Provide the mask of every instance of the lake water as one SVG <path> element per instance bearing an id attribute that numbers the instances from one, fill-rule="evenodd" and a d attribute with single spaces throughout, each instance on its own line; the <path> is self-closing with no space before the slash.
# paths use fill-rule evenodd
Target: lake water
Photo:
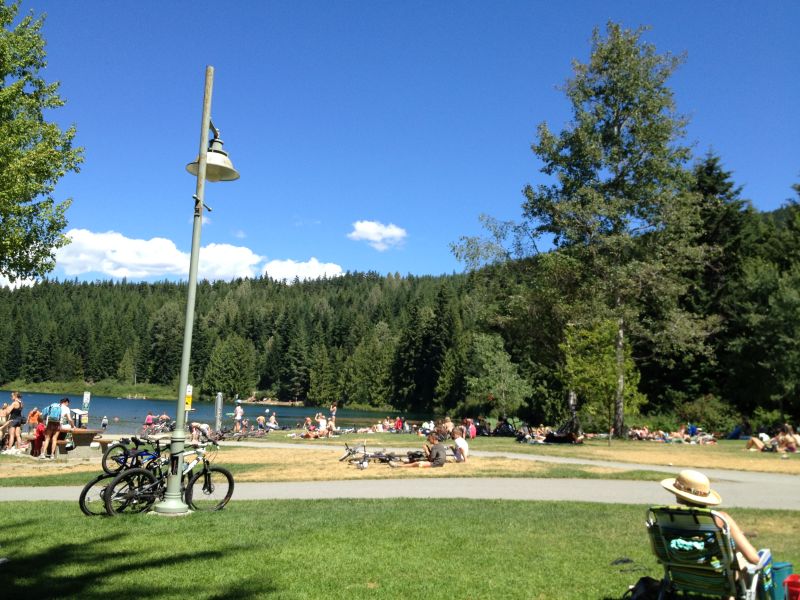
<path id="1" fill-rule="evenodd" d="M 132 434 L 140 430 L 149 410 L 156 416 L 166 413 L 174 420 L 177 400 L 134 399 L 105 397 L 92 395 L 89 407 L 89 427 L 99 429 L 102 417 L 107 415 L 109 422 L 107 432 L 119 434 Z M 258 415 L 263 414 L 268 418 L 271 413 L 275 412 L 280 425 L 293 427 L 304 420 L 306 416 L 314 417 L 319 410 L 328 416 L 329 410 L 316 407 L 298 407 L 243 404 L 245 417 L 253 423 Z M 382 413 L 348 410 L 340 407 L 337 412 L 337 423 L 338 427 L 362 426 L 375 423 L 387 415 Z M 215 422 L 214 403 L 194 401 L 192 412 L 187 414 L 187 422 L 194 421 L 207 423 L 213 426 Z M 32 393 L 24 392 L 23 397 L 25 415 L 35 407 L 42 408 L 50 403 L 57 402 L 65 395 Z M 233 425 L 232 414 L 235 406 L 234 402 L 224 402 L 223 407 L 223 427 Z M 82 395 L 66 395 L 70 399 L 70 408 L 82 408 L 83 399 Z M 10 402 L 10 390 L 0 390 L 0 403 Z M 414 420 L 421 420 L 428 417 L 424 415 L 405 416 Z M 394 418 L 398 413 L 391 413 L 389 417 Z"/>

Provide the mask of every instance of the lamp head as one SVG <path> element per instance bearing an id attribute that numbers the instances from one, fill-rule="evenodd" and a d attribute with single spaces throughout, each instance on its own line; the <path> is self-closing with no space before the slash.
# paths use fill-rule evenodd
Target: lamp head
<path id="1" fill-rule="evenodd" d="M 206 171 L 206 180 L 210 182 L 227 181 L 233 181 L 240 177 L 239 173 L 233 166 L 226 152 L 222 149 L 223 141 L 215 136 L 211 141 L 207 152 Z M 199 166 L 199 157 L 193 162 L 188 164 L 186 168 L 188 172 L 197 177 Z"/>

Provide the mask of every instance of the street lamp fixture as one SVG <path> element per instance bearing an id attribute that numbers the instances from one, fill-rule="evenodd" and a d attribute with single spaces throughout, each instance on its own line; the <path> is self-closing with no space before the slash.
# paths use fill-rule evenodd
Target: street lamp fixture
<path id="1" fill-rule="evenodd" d="M 170 443 L 170 467 L 164 500 L 154 507 L 156 512 L 162 514 L 184 514 L 188 512 L 188 507 L 184 502 L 181 488 L 186 434 L 186 402 L 193 327 L 202 220 L 202 213 L 204 206 L 205 181 L 231 181 L 239 178 L 239 174 L 233 166 L 226 152 L 222 150 L 223 143 L 219 136 L 219 131 L 210 121 L 214 68 L 207 65 L 206 70 L 199 153 L 197 159 L 186 167 L 189 172 L 196 176 L 196 187 L 193 223 L 187 302 L 175 426 Z M 209 129 L 213 133 L 213 137 L 209 142 Z"/>
<path id="2" fill-rule="evenodd" d="M 240 175 L 233 166 L 226 152 L 222 149 L 223 145 L 223 141 L 219 138 L 219 130 L 214 126 L 213 122 L 209 121 L 209 127 L 213 135 L 207 151 L 206 180 L 211 182 L 226 181 L 232 181 L 238 179 Z M 194 162 L 190 163 L 186 166 L 187 171 L 193 175 L 198 176 L 200 156 Z"/>

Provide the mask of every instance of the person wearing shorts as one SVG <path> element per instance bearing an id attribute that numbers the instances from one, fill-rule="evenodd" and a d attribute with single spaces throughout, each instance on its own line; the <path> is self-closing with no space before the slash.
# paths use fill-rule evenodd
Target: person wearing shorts
<path id="1" fill-rule="evenodd" d="M 21 450 L 19 447 L 21 440 L 21 429 L 24 419 L 22 412 L 23 407 L 22 396 L 17 392 L 12 392 L 11 396 L 12 402 L 4 411 L 4 416 L 6 416 L 7 420 L 3 427 L 8 429 L 8 440 L 7 447 L 1 452 L 4 454 L 21 454 Z"/>
<path id="2" fill-rule="evenodd" d="M 44 459 L 54 459 L 57 451 L 59 434 L 62 431 L 68 431 L 74 424 L 71 417 L 69 404 L 70 400 L 66 397 L 61 399 L 60 404 L 60 414 L 58 417 L 52 416 L 48 417 L 45 430 L 44 453 L 40 454 L 39 458 Z"/>
<path id="3" fill-rule="evenodd" d="M 242 422 L 244 415 L 244 410 L 241 405 L 237 403 L 237 404 L 234 410 L 234 432 L 240 432 L 242 429 Z"/>

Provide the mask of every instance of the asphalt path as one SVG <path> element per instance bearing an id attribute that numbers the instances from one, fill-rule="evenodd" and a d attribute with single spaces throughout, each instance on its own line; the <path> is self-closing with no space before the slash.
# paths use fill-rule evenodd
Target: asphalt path
<path id="1" fill-rule="evenodd" d="M 303 482 L 241 482 L 236 484 L 234 494 L 235 500 L 282 499 L 387 498 L 448 498 L 571 501 L 651 505 L 669 503 L 674 498 L 656 482 L 588 479 L 514 478 L 425 478 L 375 479 Z M 800 510 L 800 478 L 790 475 L 731 470 L 703 469 L 712 481 L 712 487 L 721 494 L 724 507 L 740 507 Z M 578 465 L 585 465 L 662 472 L 666 476 L 679 470 L 675 467 L 505 452 L 474 451 L 472 455 L 478 457 L 505 457 L 517 460 Z M 81 486 L 54 486 L 50 487 L 0 487 L 0 501 L 57 500 L 77 500 Z M 307 445 L 249 442 L 226 442 L 225 446 L 289 448 L 297 450 L 342 450 L 340 445 L 311 443 Z M 376 464 L 373 468 L 389 468 Z M 405 449 L 392 449 L 401 452 Z"/>

